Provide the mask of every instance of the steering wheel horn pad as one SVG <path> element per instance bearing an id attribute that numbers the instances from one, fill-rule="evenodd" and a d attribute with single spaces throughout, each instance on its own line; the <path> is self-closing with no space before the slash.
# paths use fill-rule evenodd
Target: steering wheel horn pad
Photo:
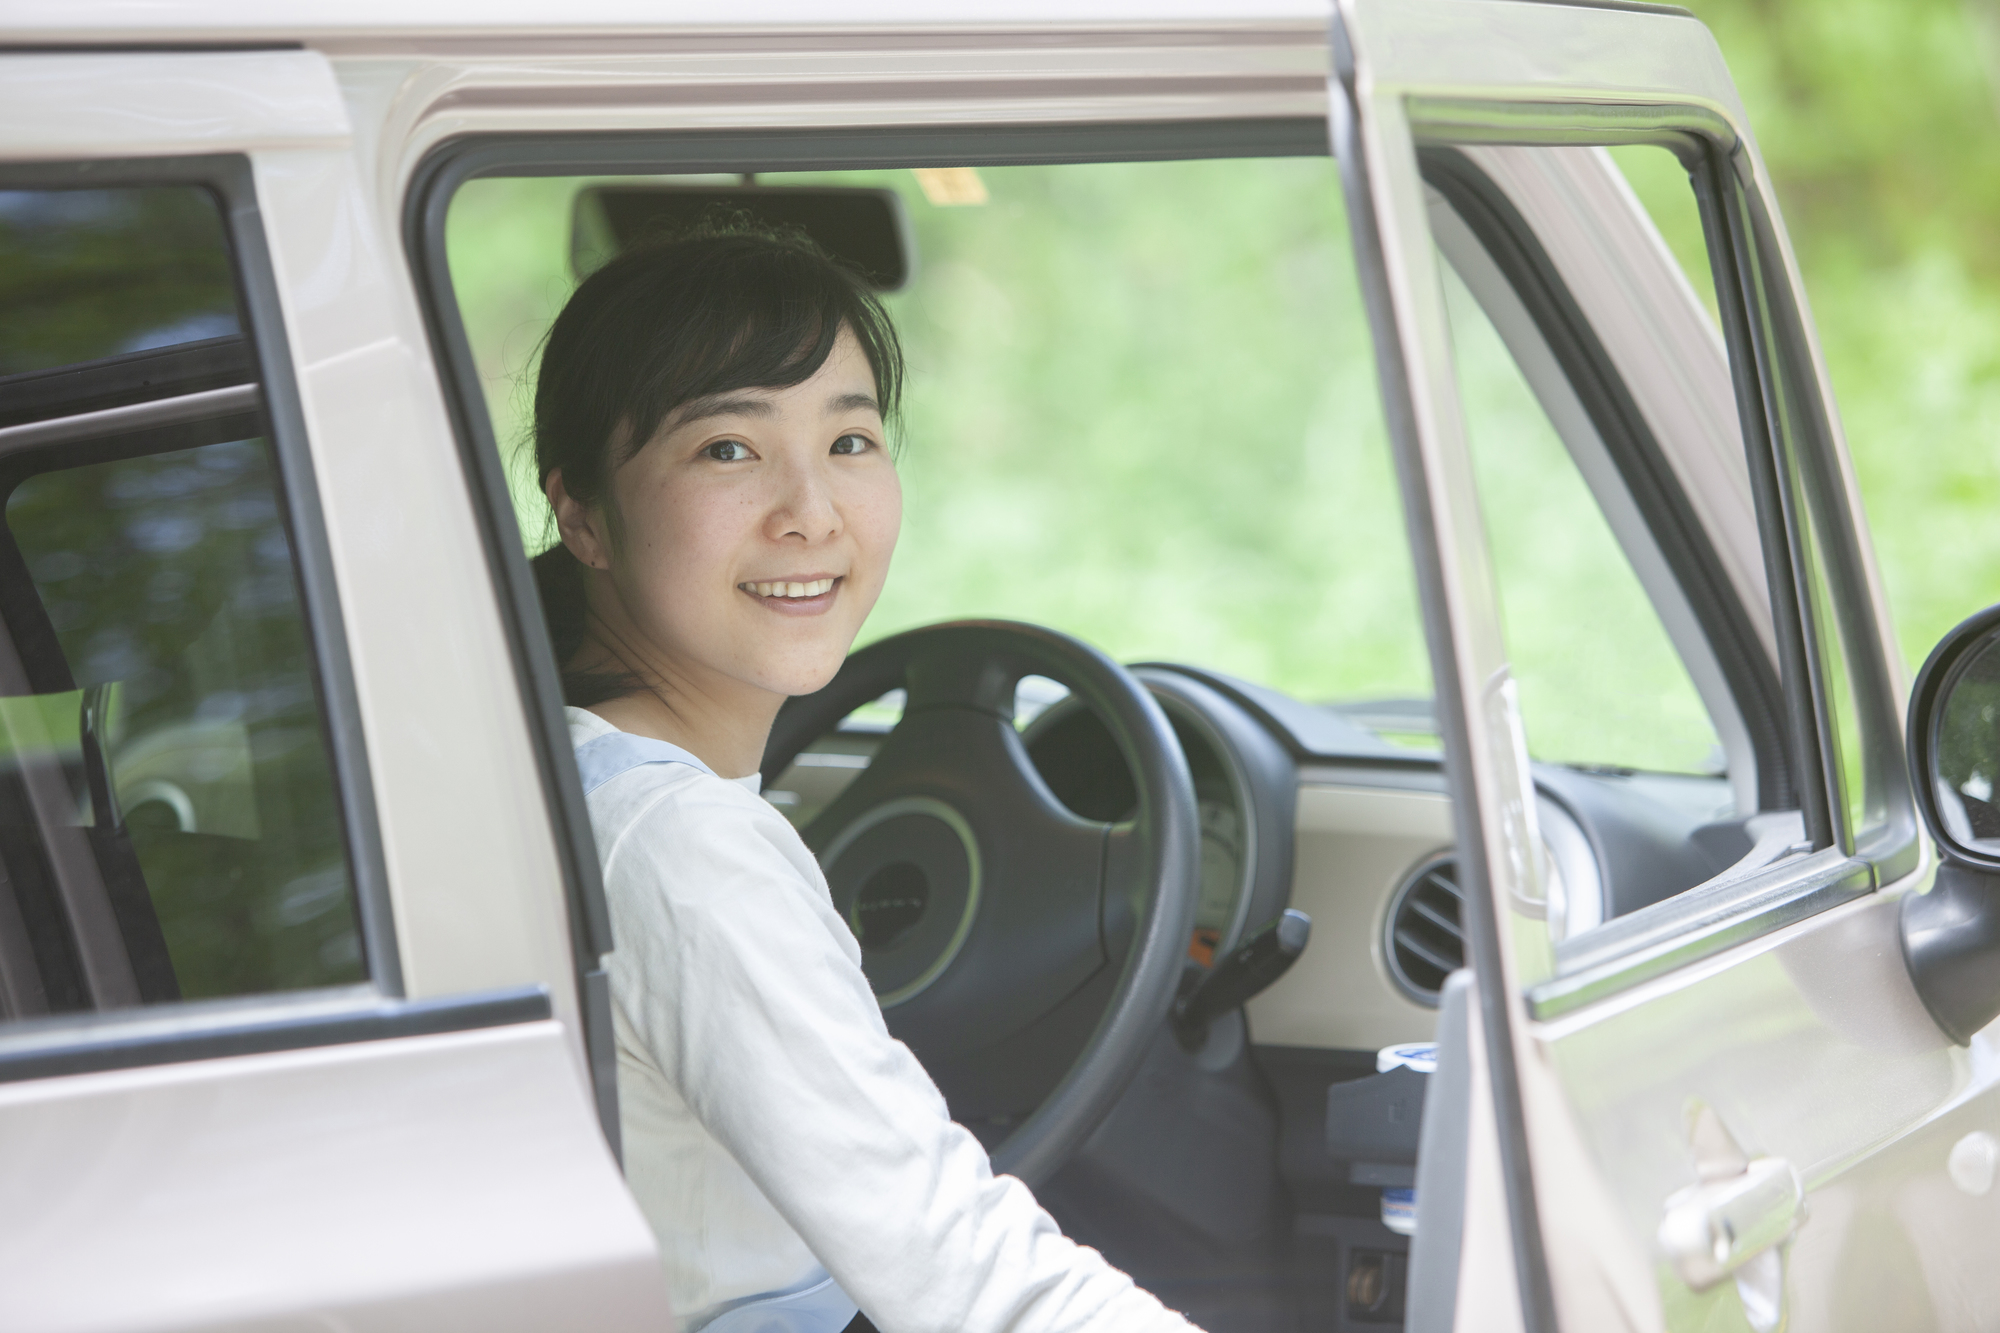
<path id="1" fill-rule="evenodd" d="M 833 682 L 816 694 L 787 701 L 773 729 L 762 772 L 772 784 L 804 747 L 859 707 L 900 686 L 906 690 L 905 712 L 866 768 L 804 831 L 823 864 L 835 903 L 863 943 L 864 966 L 893 1034 L 912 1048 L 951 1098 L 954 1084 L 1004 1087 L 1007 1055 L 1043 1028 L 1076 1027 L 1081 1004 L 1089 1035 L 1065 1074 L 1021 1075 L 1054 1084 L 994 1153 L 995 1168 L 1035 1182 L 1051 1175 L 1111 1109 L 1172 1006 L 1198 895 L 1199 839 L 1191 777 L 1171 726 L 1146 687 L 1098 650 L 1048 629 L 1006 622 L 960 622 L 921 629 L 878 642 L 851 656 Z M 1133 822 L 1116 826 L 1078 818 L 1061 805 L 1043 782 L 1012 723 L 1015 686 L 1030 673 L 1059 680 L 1104 721 L 1133 773 L 1140 800 Z M 1006 1106 L 963 1107 L 952 1097 L 959 1118 Z"/>
<path id="2" fill-rule="evenodd" d="M 820 856 L 835 905 L 863 947 L 863 968 L 885 1011 L 921 993 L 956 959 L 976 916 L 980 897 L 981 863 L 975 834 L 963 816 L 942 801 L 920 796 L 888 801 L 847 826 Z"/>

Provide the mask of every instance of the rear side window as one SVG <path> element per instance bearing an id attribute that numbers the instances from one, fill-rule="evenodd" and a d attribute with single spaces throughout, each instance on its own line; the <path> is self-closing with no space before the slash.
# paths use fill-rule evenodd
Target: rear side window
<path id="1" fill-rule="evenodd" d="M 116 189 L 0 191 L 0 736 L 0 1017 L 17 1017 L 353 984 L 367 980 L 355 894 L 284 498 L 218 198 L 202 186 L 158 185 Z"/>

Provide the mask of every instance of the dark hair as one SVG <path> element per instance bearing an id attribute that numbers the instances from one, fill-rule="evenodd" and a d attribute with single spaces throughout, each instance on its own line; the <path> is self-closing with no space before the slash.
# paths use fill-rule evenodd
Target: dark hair
<path id="1" fill-rule="evenodd" d="M 843 329 L 851 330 L 872 367 L 883 415 L 892 418 L 899 402 L 904 363 L 896 332 L 884 307 L 858 274 L 832 259 L 804 235 L 738 225 L 708 226 L 680 239 L 650 243 L 613 258 L 579 285 L 552 326 L 542 348 L 534 406 L 534 441 L 538 484 L 545 491 L 550 473 L 560 468 L 567 494 L 588 505 L 604 500 L 613 471 L 645 445 L 674 410 L 695 399 L 741 389 L 790 387 L 811 378 L 825 363 Z M 584 642 L 588 628 L 584 568 L 559 539 L 531 562 L 557 661 L 565 667 Z M 638 683 L 626 675 L 563 672 L 565 702 L 582 707 L 631 692 Z"/>

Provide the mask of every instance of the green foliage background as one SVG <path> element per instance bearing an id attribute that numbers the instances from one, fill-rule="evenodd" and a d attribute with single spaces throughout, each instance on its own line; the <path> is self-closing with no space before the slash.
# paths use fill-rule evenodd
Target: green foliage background
<path id="1" fill-rule="evenodd" d="M 994 200 L 983 208 L 933 208 L 902 171 L 845 178 L 904 192 L 924 263 L 916 289 L 893 302 L 914 366 L 902 437 L 908 516 L 896 571 L 864 638 L 950 615 L 1018 615 L 1073 630 L 1123 658 L 1175 657 L 1238 672 L 1310 698 L 1424 695 L 1429 681 L 1331 164 L 1303 160 L 985 171 Z M 2000 194 L 2000 124 L 1983 56 L 2000 24 L 1977 0 L 1689 0 L 1717 35 L 1749 107 L 1807 283 L 1907 665 L 1915 666 L 1950 625 L 2000 597 Z M 565 250 L 574 180 L 473 181 L 454 204 L 450 253 L 503 445 L 523 443 L 534 346 L 570 287 Z M 1656 681 L 1616 753 L 1572 753 L 1565 731 L 1604 737 L 1608 721 L 1582 691 L 1608 673 L 1552 634 L 1547 679 L 1517 659 L 1532 744 L 1544 756 L 1691 768 L 1707 739 L 1683 678 Z M 1686 712 L 1670 757 L 1650 754 L 1645 729 Z M 1516 659 L 1531 657 L 1529 608 L 1508 604 Z M 531 477 L 519 488 L 530 547 L 544 537 Z M 1699 242 L 1655 209 L 1674 249 L 1698 263 Z M 1649 181 L 1621 158 L 1648 203 L 1682 185 Z M 1460 347 L 1468 395 L 1489 375 Z M 1497 544 L 1525 516 L 1490 512 Z"/>
<path id="2" fill-rule="evenodd" d="M 985 168 L 990 201 L 974 208 L 931 205 L 908 170 L 762 177 L 761 182 L 882 186 L 902 193 L 917 243 L 918 278 L 889 300 L 911 364 L 903 414 L 894 430 L 905 494 L 905 524 L 887 590 L 863 632 L 864 641 L 944 618 L 997 615 L 1073 631 L 1123 660 L 1162 658 L 1203 663 L 1313 697 L 1422 696 L 1430 690 L 1407 548 L 1381 420 L 1372 353 L 1332 163 L 1328 158 Z M 518 507 L 531 549 L 547 542 L 546 515 L 525 456 L 534 347 L 570 287 L 563 261 L 576 179 L 471 181 L 454 201 L 447 239 L 457 289 L 503 447 L 512 450 Z"/>
<path id="3" fill-rule="evenodd" d="M 1681 0 L 1715 31 L 1750 114 L 1794 243 L 1844 422 L 1904 656 L 1913 668 L 1952 624 L 2000 598 L 2000 188 L 2000 121 L 1995 112 L 1995 8 L 1978 0 Z"/>

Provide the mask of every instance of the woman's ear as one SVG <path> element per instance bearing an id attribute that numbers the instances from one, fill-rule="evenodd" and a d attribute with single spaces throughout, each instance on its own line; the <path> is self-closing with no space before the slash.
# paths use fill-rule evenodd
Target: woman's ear
<path id="1" fill-rule="evenodd" d="M 596 509 L 570 496 L 564 484 L 561 469 L 553 469 L 545 480 L 545 494 L 554 513 L 562 542 L 581 563 L 593 569 L 609 570 L 609 547 L 601 530 L 601 516 Z"/>

